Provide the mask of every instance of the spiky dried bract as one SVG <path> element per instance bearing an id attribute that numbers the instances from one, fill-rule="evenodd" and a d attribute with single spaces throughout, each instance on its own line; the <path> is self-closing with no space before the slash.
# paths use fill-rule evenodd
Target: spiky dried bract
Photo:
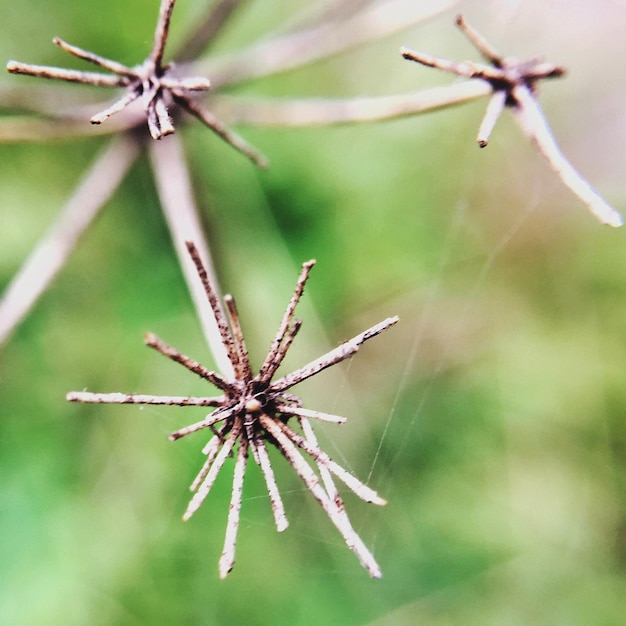
<path id="1" fill-rule="evenodd" d="M 606 202 L 576 170 L 559 149 L 536 99 L 536 84 L 539 80 L 560 77 L 566 72 L 563 67 L 535 58 L 525 61 L 500 55 L 460 14 L 455 22 L 480 53 L 491 65 L 481 63 L 453 61 L 403 47 L 400 52 L 405 59 L 471 79 L 481 79 L 491 85 L 492 95 L 477 136 L 477 143 L 482 148 L 487 147 L 492 130 L 505 107 L 510 107 L 525 132 L 537 146 L 553 171 L 561 178 L 562 182 L 584 202 L 592 214 L 601 222 L 616 227 L 623 225 L 623 219 L 619 212 Z"/>
<path id="2" fill-rule="evenodd" d="M 214 434 L 203 450 L 207 458 L 191 487 L 194 494 L 183 516 L 186 521 L 198 510 L 210 492 L 218 474 L 231 455 L 236 457 L 225 543 L 219 566 L 220 577 L 225 577 L 233 568 L 245 473 L 249 449 L 264 476 L 277 530 L 286 530 L 288 523 L 266 446 L 272 444 L 290 464 L 326 512 L 360 562 L 372 577 L 380 578 L 381 571 L 373 556 L 352 527 L 331 474 L 338 478 L 364 501 L 380 505 L 387 503 L 377 493 L 335 462 L 320 448 L 308 420 L 315 419 L 340 424 L 346 421 L 344 417 L 302 408 L 301 399 L 286 391 L 300 382 L 352 356 L 365 341 L 379 334 L 397 322 L 397 317 L 388 318 L 299 369 L 271 382 L 302 322 L 292 319 L 315 261 L 304 263 L 293 294 L 259 373 L 253 375 L 234 299 L 227 294 L 222 307 L 215 288 L 194 244 L 187 241 L 187 248 L 205 290 L 234 373 L 231 379 L 208 369 L 151 334 L 146 335 L 146 344 L 221 390 L 223 395 L 212 397 L 185 397 L 69 392 L 67 399 L 74 402 L 211 406 L 216 408 L 204 418 L 171 434 L 172 441 L 207 428 Z M 314 472 L 306 457 L 317 467 L 319 474 Z M 291 421 L 299 425 L 301 433 L 292 428 Z"/>
<path id="3" fill-rule="evenodd" d="M 210 90 L 210 80 L 203 77 L 179 78 L 173 74 L 173 65 L 163 63 L 163 56 L 169 32 L 170 22 L 176 0 L 162 0 L 151 53 L 142 64 L 130 67 L 70 44 L 55 36 L 53 42 L 69 54 L 105 70 L 111 74 L 62 69 L 54 67 L 34 65 L 13 61 L 7 62 L 7 71 L 11 73 L 105 87 L 123 87 L 127 92 L 103 110 L 93 115 L 90 120 L 92 124 L 101 124 L 113 115 L 120 112 L 136 100 L 142 99 L 150 135 L 157 140 L 176 132 L 169 111 L 170 104 L 175 103 L 192 114 L 224 140 L 259 166 L 267 165 L 265 158 L 234 132 L 225 127 L 216 117 L 193 101 L 194 93 Z"/>

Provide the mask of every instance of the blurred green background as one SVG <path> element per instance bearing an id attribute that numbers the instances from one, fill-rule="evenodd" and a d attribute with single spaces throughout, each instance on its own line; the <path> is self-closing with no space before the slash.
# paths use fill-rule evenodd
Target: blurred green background
<path id="1" fill-rule="evenodd" d="M 297 367 L 388 315 L 400 314 L 400 325 L 369 343 L 348 365 L 297 388 L 307 407 L 349 416 L 346 426 L 317 427 L 323 448 L 390 500 L 382 510 L 345 495 L 351 519 L 380 562 L 385 577 L 372 582 L 285 461 L 273 456 L 291 527 L 276 534 L 261 473 L 249 463 L 235 569 L 224 582 L 217 578 L 233 469 L 228 464 L 201 510 L 187 524 L 181 521 L 190 483 L 202 463 L 202 433 L 171 445 L 166 434 L 203 416 L 201 409 L 68 405 L 63 396 L 71 389 L 180 394 L 211 393 L 196 378 L 142 345 L 148 329 L 201 362 L 212 365 L 175 258 L 146 158 L 133 168 L 41 302 L 0 353 L 0 624 L 231 624 L 618 625 L 626 622 L 626 231 L 601 226 L 556 178 L 505 111 L 487 151 L 473 141 L 486 103 L 481 101 L 459 108 L 390 123 L 304 130 L 238 129 L 272 160 L 269 171 L 259 171 L 196 122 L 180 126 L 223 289 L 235 295 L 254 362 L 258 365 L 269 346 L 303 260 L 318 259 L 299 312 L 305 323 L 285 367 Z M 428 23 L 313 66 L 243 86 L 232 93 L 279 96 L 341 96 L 396 93 L 452 82 L 451 78 L 399 59 L 400 44 L 459 60 L 478 57 L 452 24 L 458 10 L 505 53 L 527 58 L 541 53 L 570 71 L 541 89 L 541 102 L 563 151 L 612 204 L 626 210 L 625 3 L 617 1 L 466 1 Z M 49 42 L 54 35 L 130 64 L 141 61 L 150 47 L 158 2 L 111 0 L 100 8 L 90 1 L 0 3 L 0 58 L 52 64 L 74 64 Z M 0 284 L 3 288 L 49 225 L 106 139 L 94 138 L 0 146 Z M 216 43 L 215 51 L 233 49 L 275 28 L 304 2 L 255 1 L 240 11 Z M 179 0 L 174 16 L 172 38 L 175 45 L 209 2 Z M 35 79 L 5 75 L 0 90 L 33 87 Z"/>

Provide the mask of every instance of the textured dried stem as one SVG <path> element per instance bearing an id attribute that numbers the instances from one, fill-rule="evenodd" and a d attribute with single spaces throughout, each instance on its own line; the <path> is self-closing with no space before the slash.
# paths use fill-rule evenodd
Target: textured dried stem
<path id="1" fill-rule="evenodd" d="M 208 472 L 222 443 L 221 437 L 215 435 L 204 447 L 203 452 L 207 457 L 201 469 L 190 486 L 190 491 L 195 492 L 196 491 Z"/>
<path id="2" fill-rule="evenodd" d="M 158 125 L 158 134 L 156 137 L 153 133 L 153 138 L 160 139 L 175 132 L 175 128 L 164 100 L 162 91 L 159 89 L 155 94 L 151 104 L 153 105 Z"/>
<path id="3" fill-rule="evenodd" d="M 260 420 L 262 424 L 275 439 L 280 450 L 312 494 L 318 501 L 344 539 L 347 545 L 356 555 L 362 565 L 373 578 L 381 578 L 381 569 L 349 523 L 347 516 L 339 507 L 335 501 L 330 499 L 324 488 L 320 484 L 318 478 L 296 447 L 271 418 L 261 414 Z"/>
<path id="4" fill-rule="evenodd" d="M 121 111 L 133 102 L 138 99 L 141 95 L 139 91 L 132 91 L 127 93 L 101 112 L 94 115 L 89 119 L 92 124 L 100 124 L 108 119 L 113 115 Z"/>
<path id="5" fill-rule="evenodd" d="M 102 151 L 85 175 L 54 223 L 35 247 L 28 258 L 8 286 L 0 301 L 0 344 L 6 340 L 31 309 L 63 266 L 81 236 L 103 206 L 110 198 L 138 155 L 138 149 L 135 143 L 125 136 L 116 139 Z"/>
<path id="6" fill-rule="evenodd" d="M 426 66 L 467 78 L 477 78 L 487 80 L 495 80 L 501 76 L 501 71 L 486 65 L 466 61 L 464 62 L 458 62 L 435 56 L 424 52 L 416 51 L 406 47 L 401 47 L 401 54 L 406 60 L 410 60 Z"/>
<path id="7" fill-rule="evenodd" d="M 218 293 L 211 276 L 207 272 L 206 267 L 194 242 L 188 240 L 186 244 L 189 255 L 195 267 L 196 271 L 204 290 L 205 295 L 213 312 L 214 318 L 219 332 L 222 345 L 227 355 L 231 371 L 237 361 L 237 353 L 234 340 L 223 309 L 218 297 Z"/>
<path id="8" fill-rule="evenodd" d="M 270 389 L 274 392 L 284 391 L 327 368 L 348 358 L 357 352 L 362 344 L 367 340 L 379 334 L 399 321 L 399 317 L 391 317 L 375 325 L 313 361 L 300 368 L 294 372 L 283 377 L 270 384 Z"/>
<path id="9" fill-rule="evenodd" d="M 248 380 L 252 377 L 252 372 L 249 360 L 249 357 L 234 298 L 228 293 L 224 298 L 230 321 L 230 325 L 237 355 L 238 368 L 235 368 L 237 378 Z"/>
<path id="10" fill-rule="evenodd" d="M 279 421 L 275 421 L 276 427 L 280 429 L 292 442 L 306 452 L 318 463 L 323 465 L 330 471 L 347 485 L 352 491 L 364 501 L 381 506 L 385 505 L 386 501 L 382 498 L 372 489 L 364 484 L 342 467 L 335 462 L 324 452 L 317 446 L 312 445 L 308 440 L 295 432 L 288 426 Z"/>
<path id="11" fill-rule="evenodd" d="M 66 394 L 66 401 L 73 402 L 102 404 L 139 404 L 162 405 L 191 406 L 218 406 L 223 402 L 223 398 L 218 397 L 214 398 L 206 397 L 176 396 L 147 395 L 143 394 L 107 393 L 98 393 L 73 391 Z"/>
<path id="12" fill-rule="evenodd" d="M 482 56 L 496 67 L 502 67 L 504 63 L 504 57 L 496 51 L 486 39 L 465 21 L 462 15 L 458 15 L 455 20 L 457 25 Z"/>
<path id="13" fill-rule="evenodd" d="M 288 521 L 285 512 L 283 503 L 277 485 L 267 450 L 261 437 L 259 435 L 253 440 L 259 465 L 264 475 L 273 514 L 276 526 L 278 532 L 283 532 L 288 526 Z"/>
<path id="14" fill-rule="evenodd" d="M 234 564 L 235 556 L 237 533 L 239 525 L 240 513 L 243 490 L 243 485 L 248 454 L 248 441 L 246 437 L 241 437 L 235 465 L 231 499 L 228 516 L 224 547 L 219 562 L 219 570 L 220 578 L 225 578 L 232 569 Z"/>
<path id="15" fill-rule="evenodd" d="M 306 418 L 311 418 L 327 422 L 338 424 L 344 424 L 347 420 L 345 417 L 321 412 L 287 404 L 276 404 L 276 410 L 284 415 L 291 415 Z"/>
<path id="16" fill-rule="evenodd" d="M 175 441 L 188 435 L 210 427 L 219 422 L 230 418 L 237 412 L 237 408 L 231 408 L 218 408 L 204 419 L 200 421 L 182 428 L 172 433 L 168 437 L 170 441 Z"/>
<path id="17" fill-rule="evenodd" d="M 343 501 L 335 484 L 330 471 L 326 465 L 317 460 L 315 460 L 321 478 L 329 498 L 336 503 L 340 511 L 345 515 L 345 509 Z M 313 446 L 319 448 L 319 443 L 312 427 L 306 417 L 299 417 L 298 420 L 304 434 L 305 439 Z"/>
<path id="18" fill-rule="evenodd" d="M 160 77 L 160 85 L 164 88 L 174 91 L 195 91 L 199 92 L 208 91 L 211 87 L 211 83 L 209 79 L 204 77 L 172 78 L 166 76 Z"/>
<path id="19" fill-rule="evenodd" d="M 565 185 L 580 198 L 594 216 L 603 223 L 617 228 L 623 224 L 623 219 L 619 212 L 607 203 L 578 172 L 561 152 L 548 126 L 538 103 L 526 86 L 516 86 L 513 92 L 516 101 L 519 105 L 512 108 L 514 114 L 526 134 L 533 140 L 553 171 L 557 174 Z"/>
<path id="20" fill-rule="evenodd" d="M 331 499 L 335 501 L 340 515 L 344 518 L 344 524 L 352 529 L 353 540 L 355 544 L 355 550 L 359 555 L 366 570 L 375 578 L 380 578 L 382 574 L 376 561 L 369 550 L 362 541 L 357 533 L 353 530 L 342 500 L 329 471 L 323 464 L 317 463 L 318 468 L 328 494 Z M 318 442 L 314 432 L 307 419 L 299 419 L 300 423 L 306 438 L 313 446 L 318 447 Z"/>
<path id="21" fill-rule="evenodd" d="M 302 295 L 311 270 L 315 264 L 315 260 L 311 260 L 303 264 L 293 294 L 289 302 L 267 356 L 260 370 L 259 375 L 260 380 L 266 382 L 271 379 L 280 364 L 278 357 L 284 339 L 294 314 L 295 309 Z"/>
<path id="22" fill-rule="evenodd" d="M 223 378 L 220 374 L 209 370 L 202 365 L 161 340 L 152 333 L 147 333 L 145 337 L 144 341 L 147 346 L 151 347 L 168 358 L 180 364 L 197 375 L 213 384 L 223 391 L 228 391 L 235 393 L 239 393 L 239 387 Z"/>
<path id="23" fill-rule="evenodd" d="M 216 479 L 219 472 L 223 466 L 241 432 L 242 427 L 242 423 L 239 418 L 235 423 L 231 432 L 217 455 L 206 476 L 191 500 L 183 516 L 183 520 L 186 521 L 198 510 L 210 491 Z"/>
<path id="24" fill-rule="evenodd" d="M 218 369 L 226 379 L 232 379 L 234 375 L 228 351 L 223 344 L 213 309 L 208 302 L 203 284 L 198 279 L 198 274 L 195 263 L 191 260 L 186 242 L 193 241 L 198 258 L 202 258 L 202 265 L 212 284 L 217 285 L 209 250 L 194 201 L 189 172 L 186 165 L 185 156 L 178 138 L 174 135 L 168 138 L 168 142 L 150 143 L 149 148 L 158 192 L 179 261 L 206 339 Z"/>
<path id="25" fill-rule="evenodd" d="M 262 168 L 268 167 L 268 160 L 258 151 L 240 136 L 223 125 L 213 114 L 190 99 L 174 92 L 174 99 L 177 104 L 195 117 L 215 133 L 223 140 L 249 159 L 256 165 Z"/>
<path id="26" fill-rule="evenodd" d="M 108 59 L 94 53 L 68 43 L 57 37 L 53 37 L 53 43 L 61 48 L 66 52 L 82 60 L 89 62 L 120 76 L 124 76 L 130 79 L 135 78 L 136 72 L 132 69 L 116 61 Z"/>
<path id="27" fill-rule="evenodd" d="M 7 64 L 6 68 L 9 73 L 25 75 L 36 77 L 76 83 L 87 84 L 94 86 L 113 87 L 119 87 L 127 85 L 127 78 L 115 75 L 113 76 L 93 72 L 89 72 L 23 63 L 11 60 Z"/>
<path id="28" fill-rule="evenodd" d="M 267 377 L 269 380 L 279 368 L 290 348 L 302 325 L 302 320 L 296 319 L 291 327 L 287 329 L 287 331 L 271 365 L 271 375 Z"/>
<path id="29" fill-rule="evenodd" d="M 171 18 L 175 3 L 175 0 L 162 0 L 160 6 L 158 19 L 154 37 L 153 46 L 149 58 L 156 68 L 162 67 L 162 63 L 164 51 L 168 36 Z"/>

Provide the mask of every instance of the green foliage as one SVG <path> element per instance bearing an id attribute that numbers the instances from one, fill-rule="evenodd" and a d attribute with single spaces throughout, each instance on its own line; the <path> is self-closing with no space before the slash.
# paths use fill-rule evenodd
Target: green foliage
<path id="1" fill-rule="evenodd" d="M 318 258 L 302 304 L 303 327 L 286 367 L 297 366 L 387 315 L 400 314 L 399 326 L 371 343 L 341 372 L 303 386 L 307 406 L 349 416 L 346 426 L 320 428 L 323 447 L 377 489 L 390 503 L 379 511 L 347 496 L 352 521 L 381 563 L 384 579 L 372 582 L 280 456 L 273 457 L 291 528 L 276 534 L 260 471 L 252 467 L 245 488 L 236 568 L 225 582 L 216 577 L 230 493 L 230 470 L 224 471 L 200 512 L 188 523 L 181 522 L 189 483 L 202 462 L 203 435 L 172 444 L 166 433 L 203 416 L 195 409 L 68 405 L 63 398 L 70 389 L 186 394 L 206 393 L 205 384 L 143 346 L 142 335 L 148 329 L 210 367 L 211 361 L 183 283 L 146 163 L 135 166 L 49 291 L 0 354 L 0 623 L 14 626 L 48 624 L 311 624 L 618 625 L 626 613 L 626 296 L 624 231 L 602 228 L 552 175 L 505 116 L 487 151 L 472 144 L 482 110 L 473 106 L 386 124 L 288 131 L 241 129 L 270 158 L 271 170 L 261 173 L 199 125 L 181 130 L 193 170 L 197 195 L 224 289 L 236 296 L 255 364 L 271 341 L 302 261 Z M 467 3 L 490 32 L 504 31 L 494 43 L 526 53 L 545 52 L 571 69 L 571 87 L 549 85 L 545 109 L 565 150 L 616 206 L 625 208 L 623 113 L 625 63 L 611 54 L 622 45 L 626 14 L 617 1 L 572 10 L 564 24 L 562 3 L 524 2 L 518 17 L 505 12 L 510 3 Z M 56 64 L 62 55 L 48 43 L 53 35 L 133 64 L 148 51 L 157 3 L 112 1 L 102 5 L 57 1 L 1 4 L 1 57 Z M 0 146 L 0 285 L 5 285 L 56 213 L 102 142 L 92 140 Z M 329 96 L 348 73 L 357 93 L 427 87 L 428 72 L 401 62 L 398 43 L 419 44 L 422 30 L 418 27 L 378 48 L 390 75 L 353 75 L 359 52 L 259 85 L 272 93 L 303 83 Z M 219 43 L 225 49 L 245 41 L 256 28 L 244 9 Z M 181 0 L 174 24 L 175 42 L 197 13 L 193 2 Z M 450 31 L 450 14 L 423 28 L 427 38 Z M 251 9 L 268 17 L 286 3 L 255 3 Z M 612 70 L 600 73 L 588 64 L 588 55 Z M 6 76 L 0 83 L 5 88 L 27 78 Z M 585 45 L 571 42 L 587 27 Z"/>

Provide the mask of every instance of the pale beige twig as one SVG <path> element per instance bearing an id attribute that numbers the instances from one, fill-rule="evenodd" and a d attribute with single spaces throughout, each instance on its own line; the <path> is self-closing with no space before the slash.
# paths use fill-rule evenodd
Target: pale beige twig
<path id="1" fill-rule="evenodd" d="M 220 578 L 224 578 L 229 574 L 233 567 L 235 559 L 236 542 L 241 508 L 245 468 L 247 460 L 248 438 L 242 437 L 240 441 L 235 465 L 231 499 L 228 516 L 225 541 L 223 551 L 219 561 L 219 568 Z"/>
<path id="2" fill-rule="evenodd" d="M 206 339 L 219 370 L 226 377 L 231 379 L 234 375 L 229 355 L 224 347 L 213 309 L 207 301 L 205 289 L 199 280 L 196 265 L 189 255 L 186 242 L 193 241 L 205 269 L 217 291 L 217 281 L 210 251 L 198 213 L 195 202 L 185 155 L 179 140 L 174 136 L 163 142 L 150 144 L 149 153 L 155 175 L 155 181 L 161 204 L 172 238 L 177 256 L 196 309 Z"/>
<path id="3" fill-rule="evenodd" d="M 434 88 L 411 93 L 388 96 L 336 99 L 315 98 L 305 99 L 266 99 L 233 97 L 219 94 L 212 97 L 211 106 L 218 116 L 230 124 L 240 124 L 273 127 L 300 127 L 327 126 L 341 124 L 368 123 L 397 119 L 435 111 L 475 100 L 490 94 L 492 90 L 488 84 L 479 82 L 463 82 L 451 86 Z"/>
<path id="4" fill-rule="evenodd" d="M 138 394 L 110 393 L 98 393 L 73 391 L 66 394 L 66 400 L 70 402 L 101 404 L 141 404 L 187 406 L 218 406 L 223 402 L 223 398 L 217 397 L 213 398 L 201 397 L 179 396 L 169 396 Z"/>
<path id="5" fill-rule="evenodd" d="M 103 150 L 83 177 L 80 183 L 54 223 L 37 244 L 18 272 L 13 278 L 0 299 L 0 345 L 6 340 L 28 313 L 40 296 L 54 279 L 86 229 L 109 199 L 139 154 L 137 146 L 126 137 L 120 137 Z"/>

